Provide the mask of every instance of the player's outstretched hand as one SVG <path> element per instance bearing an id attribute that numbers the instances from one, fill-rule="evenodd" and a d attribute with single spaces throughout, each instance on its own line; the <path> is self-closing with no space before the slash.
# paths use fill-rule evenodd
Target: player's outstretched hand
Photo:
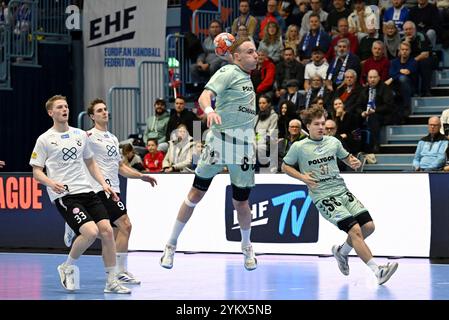
<path id="1" fill-rule="evenodd" d="M 220 125 L 222 123 L 221 121 L 221 117 L 215 112 L 209 112 L 207 116 L 207 125 L 208 129 L 210 127 L 215 123 Z"/>
<path id="2" fill-rule="evenodd" d="M 360 160 L 355 157 L 352 155 L 350 155 L 348 161 L 349 159 L 349 163 L 350 167 L 354 170 L 358 170 L 356 169 L 360 168 L 361 164 Z"/>
<path id="3" fill-rule="evenodd" d="M 156 184 L 157 186 L 157 180 L 149 175 L 147 175 L 143 174 L 140 179 L 143 181 L 148 182 L 150 183 L 153 188 Z"/>

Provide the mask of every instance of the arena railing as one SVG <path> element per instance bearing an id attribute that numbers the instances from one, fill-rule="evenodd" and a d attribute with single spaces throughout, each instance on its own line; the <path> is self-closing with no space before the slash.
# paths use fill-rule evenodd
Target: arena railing
<path id="1" fill-rule="evenodd" d="M 53 0 L 39 0 L 38 4 L 37 29 L 35 33 L 40 41 L 55 44 L 69 44 L 71 40 L 70 31 L 66 26 L 66 19 L 67 17 L 66 10 L 71 4 L 72 0 L 61 0 L 57 1 Z"/>
<path id="2" fill-rule="evenodd" d="M 9 26 L 5 25 L 0 25 L 0 90 L 11 90 L 10 83 L 10 42 L 11 40 L 9 34 Z"/>

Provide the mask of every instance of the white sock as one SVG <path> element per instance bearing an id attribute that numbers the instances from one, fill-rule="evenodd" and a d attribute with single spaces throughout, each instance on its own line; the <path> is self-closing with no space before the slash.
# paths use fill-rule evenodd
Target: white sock
<path id="1" fill-rule="evenodd" d="M 107 283 L 110 283 L 115 279 L 116 275 L 116 266 L 112 266 L 110 267 L 105 267 L 105 271 L 107 276 Z"/>
<path id="2" fill-rule="evenodd" d="M 78 259 L 76 259 L 72 258 L 69 254 L 65 263 L 65 265 L 69 266 L 70 265 L 75 265 Z"/>
<path id="3" fill-rule="evenodd" d="M 345 241 L 343 245 L 342 246 L 339 251 L 340 251 L 341 254 L 347 256 L 353 248 Z"/>
<path id="4" fill-rule="evenodd" d="M 128 253 L 126 252 L 117 252 L 116 255 L 117 265 L 117 269 L 118 273 L 127 271 L 127 263 Z"/>
<path id="5" fill-rule="evenodd" d="M 179 236 L 186 224 L 178 220 L 176 220 L 174 226 L 172 230 L 172 233 L 168 241 L 168 244 L 175 246 L 177 245 L 177 240 Z"/>
<path id="6" fill-rule="evenodd" d="M 375 274 L 376 274 L 377 271 L 379 267 L 378 266 L 374 260 L 373 258 L 371 259 L 366 263 Z"/>
<path id="7" fill-rule="evenodd" d="M 250 245 L 250 238 L 251 228 L 250 228 L 247 230 L 240 229 L 241 233 L 242 241 L 241 243 L 242 247 L 243 248 L 249 245 Z"/>

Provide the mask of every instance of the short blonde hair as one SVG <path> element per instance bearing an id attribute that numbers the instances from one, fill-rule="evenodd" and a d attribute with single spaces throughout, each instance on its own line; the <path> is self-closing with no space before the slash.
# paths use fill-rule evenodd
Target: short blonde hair
<path id="1" fill-rule="evenodd" d="M 55 95 L 48 99 L 45 105 L 47 111 L 51 110 L 55 101 L 59 100 L 63 100 L 67 102 L 67 98 L 65 96 L 59 95 Z"/>

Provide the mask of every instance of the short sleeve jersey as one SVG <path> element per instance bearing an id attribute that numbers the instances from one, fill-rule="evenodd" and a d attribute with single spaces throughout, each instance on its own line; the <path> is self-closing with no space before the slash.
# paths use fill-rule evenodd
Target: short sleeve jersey
<path id="1" fill-rule="evenodd" d="M 226 133 L 232 136 L 238 136 L 238 132 L 234 132 L 227 129 L 239 129 L 253 131 L 256 116 L 255 93 L 251 80 L 250 75 L 238 66 L 233 64 L 229 64 L 222 67 L 215 73 L 206 85 L 205 88 L 214 92 L 216 99 L 216 107 L 215 111 L 219 114 L 222 120 L 222 125 L 213 124 L 212 129 L 222 132 L 226 131 Z"/>
<path id="2" fill-rule="evenodd" d="M 87 132 L 88 138 L 88 144 L 94 155 L 94 158 L 98 165 L 105 179 L 105 182 L 116 192 L 120 192 L 118 175 L 119 169 L 119 165 L 122 159 L 121 158 L 119 150 L 119 142 L 115 135 L 114 135 L 108 131 L 103 131 L 93 128 Z M 102 186 L 89 174 L 88 176 L 95 193 L 103 190 Z"/>
<path id="3" fill-rule="evenodd" d="M 39 137 L 33 150 L 29 164 L 33 166 L 38 166 L 46 169 L 46 173 L 49 178 L 65 186 L 66 192 L 59 194 L 54 192 L 51 188 L 46 187 L 51 201 L 69 194 L 76 194 L 89 192 L 93 191 L 88 179 L 85 169 L 84 159 L 89 159 L 94 156 L 87 144 L 87 136 L 86 132 L 80 129 L 69 127 L 69 130 L 65 132 L 59 132 L 51 128 Z"/>
<path id="4" fill-rule="evenodd" d="M 330 136 L 324 136 L 322 140 L 317 141 L 307 138 L 294 143 L 283 160 L 287 165 L 294 166 L 298 164 L 301 173 L 311 173 L 312 177 L 317 180 L 317 187 L 309 190 L 309 194 L 315 203 L 322 199 L 331 195 L 343 193 L 347 188 L 338 168 L 337 159 L 344 159 L 349 156 L 349 152 L 344 149 L 340 141 L 334 137 Z"/>

